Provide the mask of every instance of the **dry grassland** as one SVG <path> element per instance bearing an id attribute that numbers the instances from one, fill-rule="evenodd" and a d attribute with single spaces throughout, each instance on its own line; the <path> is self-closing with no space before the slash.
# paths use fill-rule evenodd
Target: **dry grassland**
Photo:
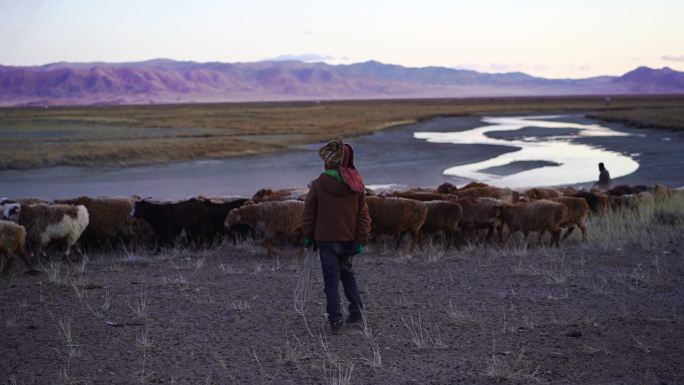
<path id="1" fill-rule="evenodd" d="M 600 111 L 587 114 L 589 118 L 599 119 L 612 122 L 616 122 L 632 126 L 643 127 L 648 127 L 673 130 L 679 131 L 684 130 L 684 105 L 677 107 L 653 108 L 641 108 Z"/>
<path id="2" fill-rule="evenodd" d="M 597 118 L 621 121 L 625 119 L 632 123 L 647 126 L 675 128 L 684 128 L 683 97 L 614 97 L 609 105 L 600 97 L 564 97 L 560 98 L 520 98 L 428 100 L 253 103 L 91 107 L 25 108 L 0 108 L 0 136 L 4 140 L 0 152 L 0 169 L 22 169 L 57 166 L 116 166 L 158 163 L 206 158 L 218 158 L 280 150 L 301 144 L 365 134 L 393 125 L 416 122 L 438 116 L 455 116 L 489 114 L 559 113 L 573 111 L 591 112 Z"/>

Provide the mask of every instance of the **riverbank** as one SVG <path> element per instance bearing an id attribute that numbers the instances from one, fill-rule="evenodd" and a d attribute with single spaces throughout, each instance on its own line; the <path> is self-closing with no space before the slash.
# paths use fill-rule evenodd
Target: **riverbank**
<path id="1" fill-rule="evenodd" d="M 4 140 L 0 152 L 0 169 L 30 169 L 62 166 L 71 167 L 117 167 L 160 164 L 181 161 L 223 159 L 238 156 L 276 152 L 335 138 L 349 138 L 376 132 L 391 126 L 425 121 L 440 116 L 467 116 L 583 112 L 594 113 L 611 112 L 610 120 L 626 114 L 642 117 L 638 122 L 644 126 L 660 124 L 666 115 L 659 112 L 679 108 L 684 104 L 684 96 L 664 96 L 642 97 L 622 96 L 612 98 L 609 104 L 600 97 L 493 98 L 374 101 L 202 104 L 178 105 L 35 108 L 0 108 L 0 136 Z M 675 118 L 668 123 L 670 127 L 684 127 L 684 119 Z"/>

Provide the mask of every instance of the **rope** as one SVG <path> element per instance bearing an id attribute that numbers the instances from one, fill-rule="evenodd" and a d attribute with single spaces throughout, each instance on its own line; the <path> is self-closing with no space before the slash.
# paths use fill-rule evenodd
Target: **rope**
<path id="1" fill-rule="evenodd" d="M 312 295 L 313 277 L 317 253 L 304 249 L 299 255 L 304 255 L 304 261 L 301 272 L 298 277 L 296 286 L 294 292 L 294 309 L 296 313 L 302 316 L 307 331 L 313 338 L 313 334 L 310 329 L 306 317 L 306 311 L 311 301 Z"/>

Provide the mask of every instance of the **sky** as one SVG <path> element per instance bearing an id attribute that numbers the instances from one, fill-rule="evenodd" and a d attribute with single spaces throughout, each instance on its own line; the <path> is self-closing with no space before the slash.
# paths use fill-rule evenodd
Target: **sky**
<path id="1" fill-rule="evenodd" d="M 684 71 L 684 0 L 574 0 L 570 1 L 550 0 L 422 0 L 418 1 L 384 0 L 305 1 L 295 0 L 136 0 L 0 0 L 0 65 L 40 65 L 59 61 L 80 62 L 106 61 L 115 62 L 141 61 L 156 58 L 199 61 L 246 62 L 273 59 L 297 59 L 335 64 L 347 64 L 372 60 L 411 67 L 438 66 L 492 72 L 522 71 L 533 75 L 554 78 L 581 78 L 603 75 L 620 75 L 642 65 L 658 68 L 666 66 Z"/>

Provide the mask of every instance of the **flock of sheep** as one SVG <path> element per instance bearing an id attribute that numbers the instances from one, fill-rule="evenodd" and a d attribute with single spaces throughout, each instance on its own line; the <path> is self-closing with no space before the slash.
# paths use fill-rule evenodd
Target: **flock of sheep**
<path id="1" fill-rule="evenodd" d="M 44 256 L 50 247 L 62 247 L 65 256 L 69 257 L 73 245 L 82 256 L 82 249 L 101 249 L 137 243 L 158 248 L 184 242 L 200 247 L 227 237 L 234 239 L 251 234 L 263 240 L 270 255 L 273 241 L 280 240 L 299 242 L 302 236 L 302 219 L 307 189 L 288 189 L 278 190 L 262 189 L 250 199 L 235 197 L 215 198 L 195 197 L 180 201 L 155 201 L 138 197 L 111 198 L 107 197 L 47 201 L 29 198 L 0 200 L 0 251 L 5 257 L 2 274 L 9 270 L 16 256 L 22 258 L 30 272 L 36 272 L 27 252 Z M 398 246 L 404 234 L 411 234 L 411 251 L 423 238 L 444 235 L 447 245 L 488 240 L 498 233 L 499 241 L 505 243 L 513 233 L 522 232 L 526 240 L 530 232 L 538 232 L 540 244 L 543 236 L 548 231 L 552 236 L 551 244 L 557 246 L 578 227 L 586 239 L 586 220 L 591 213 L 602 214 L 613 208 L 637 209 L 640 203 L 671 195 L 672 191 L 663 186 L 618 186 L 608 191 L 561 188 L 534 188 L 521 192 L 474 182 L 459 188 L 447 182 L 436 188 L 420 188 L 376 194 L 367 189 L 366 198 L 372 222 L 371 232 L 374 237 L 390 236 L 395 238 Z"/>

